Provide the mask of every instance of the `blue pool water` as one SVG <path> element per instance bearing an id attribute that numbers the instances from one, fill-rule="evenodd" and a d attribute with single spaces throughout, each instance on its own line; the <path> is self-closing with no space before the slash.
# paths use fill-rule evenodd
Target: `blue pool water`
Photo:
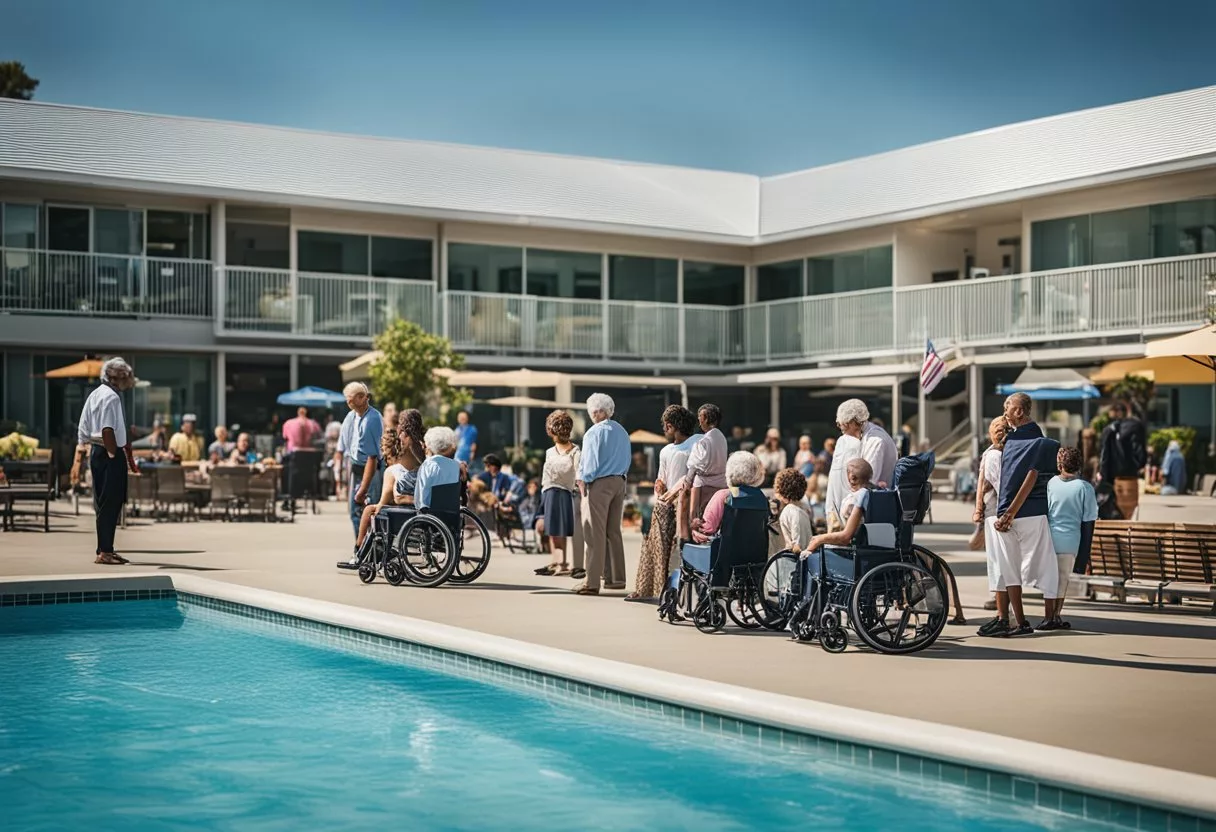
<path id="1" fill-rule="evenodd" d="M 7 830 L 235 828 L 245 830 L 344 829 L 838 829 L 963 830 L 1090 829 L 1080 820 L 998 803 L 959 787 L 910 785 L 809 755 L 774 757 L 741 742 L 719 741 L 659 720 L 627 716 L 514 689 L 309 643 L 259 622 L 168 600 L 0 609 L 0 826 Z"/>

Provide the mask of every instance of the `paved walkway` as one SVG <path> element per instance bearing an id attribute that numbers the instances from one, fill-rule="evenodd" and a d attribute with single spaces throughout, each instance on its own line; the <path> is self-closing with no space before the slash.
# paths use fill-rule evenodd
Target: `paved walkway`
<path id="1" fill-rule="evenodd" d="M 612 594 L 593 599 L 573 596 L 565 579 L 538 578 L 531 573 L 545 558 L 496 551 L 488 571 L 476 585 L 423 590 L 377 583 L 368 587 L 332 566 L 350 547 L 351 530 L 340 506 L 327 503 L 319 516 L 300 515 L 296 524 L 206 522 L 157 524 L 139 519 L 119 535 L 119 547 L 134 563 L 126 568 L 93 565 L 91 516 L 55 515 L 52 534 L 25 532 L 0 534 L 0 575 L 198 571 L 210 578 L 427 619 L 480 631 L 759 689 L 997 733 L 1157 765 L 1216 776 L 1216 722 L 1211 715 L 1216 696 L 1216 620 L 1199 604 L 1157 612 L 1144 604 L 1070 603 L 1074 630 L 1011 641 L 984 640 L 974 636 L 974 626 L 989 615 L 980 608 L 987 596 L 983 558 L 963 552 L 969 508 L 943 500 L 934 506 L 936 524 L 918 529 L 917 540 L 940 553 L 950 553 L 972 626 L 948 628 L 935 647 L 915 656 L 889 657 L 851 648 L 843 655 L 828 655 L 817 646 L 793 644 L 778 634 L 729 631 L 711 636 L 658 622 L 653 606 L 624 603 Z M 1150 498 L 1143 506 L 1141 519 L 1211 521 L 1213 501 L 1194 498 Z M 641 538 L 626 532 L 631 576 Z M 1037 602 L 1030 603 L 1032 616 L 1042 611 Z"/>

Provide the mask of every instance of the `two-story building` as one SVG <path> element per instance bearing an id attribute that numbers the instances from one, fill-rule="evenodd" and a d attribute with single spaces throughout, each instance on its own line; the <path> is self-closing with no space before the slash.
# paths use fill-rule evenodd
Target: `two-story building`
<path id="1" fill-rule="evenodd" d="M 730 424 L 825 432 L 839 398 L 859 394 L 893 424 L 916 415 L 919 366 L 927 337 L 952 360 L 953 373 L 927 406 L 925 425 L 932 438 L 997 411 L 992 391 L 1027 365 L 1091 367 L 1107 359 L 1140 355 L 1144 339 L 1202 324 L 1216 262 L 1216 86 L 1007 126 L 873 156 L 772 177 L 44 104 L 0 100 L 0 411 L 46 437 L 70 422 L 77 393 L 54 387 L 39 374 L 88 352 L 130 355 L 141 380 L 133 420 L 194 411 L 204 423 L 265 424 L 275 394 L 303 384 L 340 385 L 337 364 L 366 350 L 387 319 L 400 315 L 448 336 L 472 366 L 677 376 L 688 382 L 692 399 L 719 398 Z M 652 426 L 666 392 L 615 390 L 633 426 Z M 1202 427 L 1210 419 L 1206 389 L 1171 393 L 1170 411 Z"/>

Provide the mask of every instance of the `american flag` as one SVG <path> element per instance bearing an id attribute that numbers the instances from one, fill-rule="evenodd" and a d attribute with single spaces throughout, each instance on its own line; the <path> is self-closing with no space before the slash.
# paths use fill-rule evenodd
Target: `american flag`
<path id="1" fill-rule="evenodd" d="M 927 340 L 926 345 L 926 350 L 920 376 L 921 386 L 926 394 L 931 393 L 946 376 L 946 365 L 935 349 L 932 340 Z"/>

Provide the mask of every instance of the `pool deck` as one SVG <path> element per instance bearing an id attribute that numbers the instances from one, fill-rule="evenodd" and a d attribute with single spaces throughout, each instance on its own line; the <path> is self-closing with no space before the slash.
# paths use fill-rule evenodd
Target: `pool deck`
<path id="1" fill-rule="evenodd" d="M 330 503 L 317 516 L 299 515 L 295 524 L 155 523 L 138 519 L 119 533 L 118 546 L 134 563 L 124 568 L 93 565 L 91 515 L 65 515 L 66 503 L 58 504 L 51 535 L 31 531 L 0 534 L 0 576 L 91 574 L 128 575 L 184 571 L 216 580 L 408 616 L 576 652 L 797 697 L 982 731 L 1216 777 L 1216 721 L 1211 717 L 1216 694 L 1216 617 L 1207 614 L 1211 604 L 1192 603 L 1157 611 L 1142 603 L 1114 604 L 1071 601 L 1067 612 L 1076 629 L 1009 641 L 980 639 L 974 627 L 990 615 L 980 608 L 987 597 L 983 557 L 964 551 L 969 509 L 944 500 L 934 506 L 938 524 L 919 528 L 916 540 L 947 556 L 957 574 L 970 626 L 949 626 L 935 647 L 914 656 L 888 657 L 854 649 L 831 656 L 817 646 L 793 644 L 780 634 L 742 632 L 734 628 L 712 636 L 658 622 L 652 605 L 622 603 L 619 592 L 593 598 L 573 596 L 567 579 L 537 578 L 531 571 L 547 560 L 539 555 L 513 555 L 497 547 L 487 573 L 474 585 L 432 590 L 361 584 L 355 575 L 334 569 L 334 561 L 350 548 L 350 528 L 341 506 Z M 1212 522 L 1214 501 L 1197 498 L 1149 498 L 1142 505 L 1141 520 Z M 638 533 L 625 533 L 631 576 L 640 543 Z M 1029 604 L 1032 620 L 1042 611 L 1037 599 Z"/>

